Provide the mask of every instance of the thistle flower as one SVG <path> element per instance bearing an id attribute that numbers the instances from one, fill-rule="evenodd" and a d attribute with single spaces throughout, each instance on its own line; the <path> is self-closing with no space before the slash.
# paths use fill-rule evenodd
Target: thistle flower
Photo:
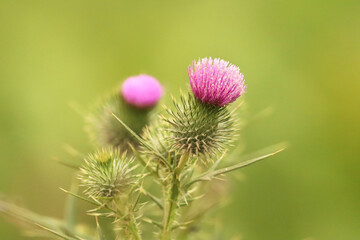
<path id="1" fill-rule="evenodd" d="M 170 115 L 170 118 L 164 118 L 170 125 L 167 130 L 172 133 L 169 138 L 175 149 L 189 153 L 191 155 L 200 155 L 211 156 L 216 153 L 222 151 L 226 145 L 232 141 L 235 132 L 233 120 L 230 113 L 227 108 L 209 104 L 204 104 L 189 93 L 189 97 L 181 96 L 179 104 L 174 99 L 175 111 L 169 109 L 167 110 Z"/>
<path id="2" fill-rule="evenodd" d="M 211 58 L 204 58 L 196 62 L 195 60 L 188 66 L 188 73 L 192 90 L 195 96 L 204 103 L 212 104 L 220 106 L 224 106 L 234 101 L 245 92 L 246 88 L 244 84 L 244 76 L 238 67 L 228 62 L 218 58 L 213 59 Z"/>
<path id="3" fill-rule="evenodd" d="M 133 159 L 128 159 L 125 152 L 121 154 L 119 150 L 103 149 L 94 154 L 90 154 L 85 160 L 85 164 L 80 169 L 79 179 L 81 180 L 81 186 L 85 187 L 84 193 L 90 197 L 101 198 L 114 198 L 120 194 L 125 193 L 128 188 L 133 182 L 133 178 L 132 171 L 136 168 L 131 166 Z"/>
<path id="4" fill-rule="evenodd" d="M 126 102 L 133 106 L 141 108 L 146 108 L 154 106 L 159 101 L 163 94 L 163 89 L 160 83 L 153 77 L 145 74 L 141 74 L 141 75 L 130 77 L 126 79 L 122 86 L 121 92 L 123 97 Z"/>

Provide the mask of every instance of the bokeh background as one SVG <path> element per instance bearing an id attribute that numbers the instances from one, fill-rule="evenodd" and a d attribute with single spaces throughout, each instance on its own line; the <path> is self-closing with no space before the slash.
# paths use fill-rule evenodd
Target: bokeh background
<path id="1" fill-rule="evenodd" d="M 239 235 L 248 240 L 360 240 L 360 22 L 360 1 L 333 0 L 295 1 L 238 0 L 130 1 L 117 0 L 95 1 L 63 0 L 59 1 L 37 0 L 0 0 L 0 192 L 20 200 L 26 206 L 40 213 L 61 217 L 65 196 L 57 187 L 68 187 L 72 177 L 72 171 L 56 163 L 56 159 L 66 159 L 70 156 L 63 150 L 66 143 L 86 153 L 92 150 L 83 126 L 83 118 L 69 106 L 74 103 L 88 107 L 99 96 L 116 86 L 129 75 L 148 73 L 158 78 L 166 87 L 165 103 L 169 102 L 171 94 L 177 96 L 180 88 L 186 89 L 188 64 L 195 58 L 210 56 L 223 58 L 239 65 L 249 86 L 246 96 L 248 116 L 253 116 L 270 106 L 273 111 L 272 115 L 257 120 L 243 130 L 247 153 L 284 140 L 291 143 L 289 150 L 260 164 L 241 170 L 245 177 L 242 181 L 235 181 L 232 187 L 231 201 L 222 211 L 222 230 L 228 236 Z M 23 239 L 17 229 L 0 218 L 0 239 Z"/>

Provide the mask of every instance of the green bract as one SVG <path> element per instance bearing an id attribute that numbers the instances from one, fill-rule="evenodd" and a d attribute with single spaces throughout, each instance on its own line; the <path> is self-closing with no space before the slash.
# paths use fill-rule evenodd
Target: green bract
<path id="1" fill-rule="evenodd" d="M 121 193 L 125 193 L 129 186 L 132 184 L 133 180 L 132 172 L 134 168 L 131 164 L 133 160 L 126 157 L 126 153 L 121 154 L 119 150 L 104 149 L 89 155 L 85 160 L 84 165 L 80 169 L 79 179 L 81 180 L 81 186 L 85 187 L 84 193 L 90 197 L 99 198 L 113 198 L 117 196 Z"/>
<path id="2" fill-rule="evenodd" d="M 175 148 L 182 152 L 186 152 L 192 155 L 211 157 L 217 153 L 223 151 L 225 146 L 231 142 L 235 132 L 233 119 L 227 108 L 203 103 L 195 98 L 194 96 L 189 94 L 188 96 L 182 95 L 180 98 L 180 102 L 174 101 L 175 110 L 167 109 L 167 111 L 171 117 L 163 119 L 170 124 L 167 129 L 171 134 L 169 138 Z"/>
<path id="3" fill-rule="evenodd" d="M 123 149 L 128 149 L 128 143 L 136 144 L 136 142 L 131 134 L 122 126 L 118 122 L 112 115 L 111 113 L 121 117 L 136 133 L 140 133 L 145 125 L 148 123 L 148 116 L 151 109 L 141 109 L 128 105 L 118 93 L 114 93 L 100 102 L 92 113 L 88 115 L 86 119 L 87 123 L 87 129 L 92 140 L 97 146 L 104 147 L 119 147 Z"/>

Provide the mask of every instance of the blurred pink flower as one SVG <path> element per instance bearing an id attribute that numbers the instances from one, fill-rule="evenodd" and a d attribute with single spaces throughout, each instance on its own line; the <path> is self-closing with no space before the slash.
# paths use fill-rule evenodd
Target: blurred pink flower
<path id="1" fill-rule="evenodd" d="M 151 76 L 143 74 L 137 76 L 133 76 L 126 79 L 122 85 L 122 89 L 121 92 L 123 97 L 125 101 L 131 105 L 141 108 L 145 108 L 154 106 L 159 101 L 163 94 L 163 90 L 162 86 L 158 81 L 158 80 Z"/>
<path id="2" fill-rule="evenodd" d="M 213 59 L 211 58 L 204 58 L 197 61 L 194 60 L 189 66 L 188 71 L 191 87 L 193 92 L 196 97 L 203 102 L 220 106 L 223 106 L 236 100 L 240 96 L 245 93 L 247 87 L 244 83 L 244 76 L 238 67 L 228 62 L 218 58 Z"/>

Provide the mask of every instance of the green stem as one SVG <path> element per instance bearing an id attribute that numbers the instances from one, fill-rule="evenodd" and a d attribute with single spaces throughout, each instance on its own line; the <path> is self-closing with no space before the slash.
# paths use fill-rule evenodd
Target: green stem
<path id="1" fill-rule="evenodd" d="M 185 165 L 188 159 L 188 154 L 184 154 L 180 159 L 178 164 L 176 168 L 175 168 L 173 172 L 172 177 L 170 184 L 170 188 L 168 192 L 168 196 L 167 197 L 165 193 L 164 195 L 167 200 L 164 207 L 164 212 L 163 227 L 161 235 L 161 240 L 171 240 L 172 238 L 172 228 L 175 218 L 177 209 L 179 205 L 178 200 L 179 202 L 180 186 L 180 176 L 181 172 Z M 167 193 L 167 191 L 164 192 Z"/>
<path id="2" fill-rule="evenodd" d="M 137 224 L 136 218 L 134 215 L 134 210 L 138 202 L 141 193 L 139 193 L 136 198 L 134 203 L 130 205 L 128 210 L 126 212 L 126 209 L 121 209 L 122 202 L 118 199 L 114 199 L 112 203 L 114 206 L 116 210 L 115 209 L 115 214 L 118 219 L 122 219 L 119 222 L 120 225 L 122 230 L 122 234 L 125 239 L 134 240 L 140 240 L 142 239 L 140 233 L 140 231 Z M 116 239 L 114 238 L 109 238 L 112 239 Z"/>
<path id="3" fill-rule="evenodd" d="M 134 240 L 141 240 L 141 238 L 139 230 L 136 223 L 136 219 L 132 216 L 130 216 L 129 221 L 129 231 L 132 235 Z"/>
<path id="4" fill-rule="evenodd" d="M 179 192 L 179 187 L 180 183 L 178 177 L 178 175 L 175 170 L 172 177 L 171 186 L 169 194 L 167 203 L 165 204 L 164 215 L 164 219 L 162 236 L 161 240 L 170 240 L 171 238 L 171 230 L 173 222 L 174 222 L 176 213 L 178 200 Z"/>

